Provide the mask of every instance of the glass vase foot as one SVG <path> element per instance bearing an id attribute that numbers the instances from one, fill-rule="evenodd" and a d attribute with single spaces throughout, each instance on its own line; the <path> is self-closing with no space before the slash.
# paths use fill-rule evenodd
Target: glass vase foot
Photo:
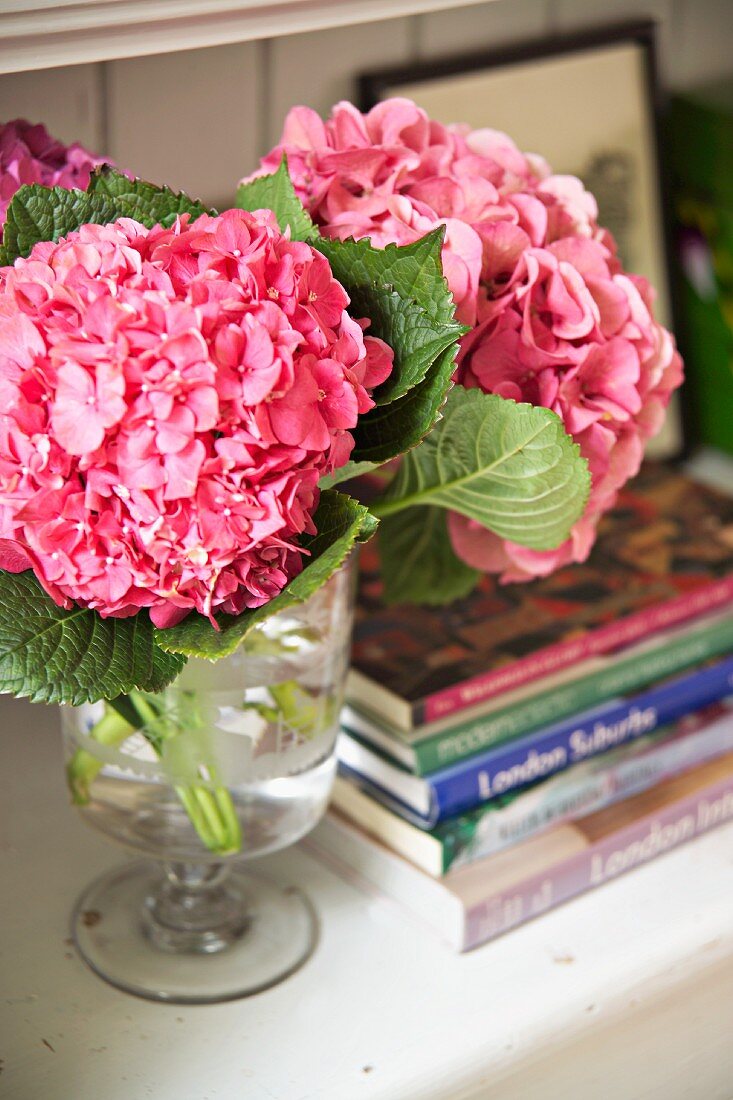
<path id="1" fill-rule="evenodd" d="M 228 865 L 157 864 L 143 859 L 111 870 L 93 882 L 79 898 L 72 919 L 72 934 L 80 954 L 92 970 L 115 987 L 147 999 L 182 1004 L 214 1003 L 245 997 L 269 988 L 297 970 L 311 956 L 318 938 L 318 921 L 309 900 L 298 890 Z"/>

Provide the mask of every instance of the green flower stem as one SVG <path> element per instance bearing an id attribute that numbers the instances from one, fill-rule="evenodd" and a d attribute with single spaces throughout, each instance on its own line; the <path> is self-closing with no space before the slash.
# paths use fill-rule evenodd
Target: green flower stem
<path id="1" fill-rule="evenodd" d="M 77 805 L 87 805 L 90 798 L 89 788 L 91 783 L 103 766 L 102 762 L 86 750 L 78 748 L 67 764 L 66 770 L 67 780 L 73 803 Z M 92 729 L 90 736 L 101 744 L 118 748 L 135 730 L 135 726 L 115 710 L 106 709 L 103 716 Z"/>
<path id="2" fill-rule="evenodd" d="M 380 497 L 369 502 L 369 510 L 377 519 L 381 519 L 413 506 L 419 502 L 416 494 L 409 495 L 411 496 L 388 499 Z"/>
<path id="3" fill-rule="evenodd" d="M 210 827 L 206 817 L 195 795 L 195 787 L 176 786 L 175 790 L 197 834 L 206 847 L 213 852 L 218 851 L 218 842 L 217 837 Z"/>
<path id="4" fill-rule="evenodd" d="M 274 713 L 277 720 L 284 720 L 293 729 L 306 739 L 312 739 L 323 729 L 330 725 L 334 717 L 335 702 L 329 699 L 325 704 L 316 700 L 295 680 L 291 680 L 269 685 L 268 690 L 276 705 Z"/>
<path id="5" fill-rule="evenodd" d="M 213 789 L 200 785 L 176 786 L 176 792 L 201 840 L 210 851 L 221 856 L 235 854 L 241 850 L 242 844 L 241 826 L 235 811 L 231 795 L 226 787 L 218 785 Z"/>
<path id="6" fill-rule="evenodd" d="M 225 824 L 226 834 L 230 846 L 228 850 L 233 853 L 239 851 L 242 845 L 241 828 L 240 823 L 235 811 L 231 796 L 227 788 L 218 784 L 213 793 L 221 818 Z"/>
<path id="7" fill-rule="evenodd" d="M 229 790 L 221 784 L 211 787 L 195 784 L 178 785 L 174 788 L 199 838 L 208 849 L 218 855 L 229 855 L 240 851 L 242 843 L 241 828 Z M 162 755 L 165 742 L 179 733 L 181 729 L 162 711 L 158 710 L 150 698 L 136 691 L 109 701 L 102 717 L 91 730 L 89 736 L 100 743 L 118 748 L 137 730 L 141 731 L 158 755 Z M 76 751 L 67 765 L 67 779 L 74 804 L 87 805 L 90 798 L 90 784 L 104 765 L 89 752 L 81 748 Z"/>
<path id="8" fill-rule="evenodd" d="M 213 789 L 199 784 L 177 785 L 175 790 L 200 838 L 207 848 L 218 855 L 232 854 L 240 850 L 242 841 L 240 824 L 235 812 L 229 791 L 219 784 Z M 158 753 L 162 754 L 164 742 L 179 733 L 178 726 L 163 712 L 158 712 L 148 698 L 138 692 L 131 692 L 129 697 L 143 724 L 143 732 Z"/>
<path id="9" fill-rule="evenodd" d="M 174 723 L 152 705 L 144 695 L 136 691 L 131 691 L 127 697 L 137 716 L 137 725 L 158 755 L 162 755 L 163 743 L 169 738 L 175 736 L 178 730 Z"/>
<path id="10" fill-rule="evenodd" d="M 120 695 L 115 698 L 106 701 L 105 705 L 113 709 L 120 717 L 124 719 L 136 730 L 139 726 L 139 715 L 137 711 L 130 700 L 127 695 Z"/>

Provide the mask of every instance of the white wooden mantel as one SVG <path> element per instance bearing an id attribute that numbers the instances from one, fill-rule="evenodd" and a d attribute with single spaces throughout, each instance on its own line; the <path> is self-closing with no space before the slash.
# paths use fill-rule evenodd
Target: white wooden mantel
<path id="1" fill-rule="evenodd" d="M 301 0 L 99 0 L 1 0 L 0 5 L 0 74 L 170 52 L 280 36 L 469 6 L 482 0 Z"/>

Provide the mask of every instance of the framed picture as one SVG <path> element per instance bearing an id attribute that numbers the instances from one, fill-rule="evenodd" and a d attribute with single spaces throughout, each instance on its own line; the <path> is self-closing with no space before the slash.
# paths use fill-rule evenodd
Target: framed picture
<path id="1" fill-rule="evenodd" d="M 494 52 L 484 52 L 366 73 L 360 79 L 361 106 L 365 109 L 394 94 L 412 99 L 442 123 L 466 123 L 473 128 L 489 127 L 506 132 L 520 149 L 543 155 L 555 172 L 579 176 L 598 201 L 600 222 L 612 231 L 626 269 L 646 276 L 657 290 L 657 317 L 671 327 L 670 284 L 668 260 L 669 216 L 660 163 L 659 104 L 654 45 L 655 25 L 647 21 L 569 37 L 553 38 Z M 679 404 L 675 399 L 662 432 L 649 446 L 648 453 L 668 457 L 680 454 L 683 439 Z"/>

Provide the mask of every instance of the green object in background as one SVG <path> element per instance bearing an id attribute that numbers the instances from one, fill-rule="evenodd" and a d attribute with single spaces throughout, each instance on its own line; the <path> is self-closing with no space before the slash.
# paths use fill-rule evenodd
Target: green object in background
<path id="1" fill-rule="evenodd" d="M 678 268 L 679 339 L 686 366 L 693 432 L 699 441 L 733 453 L 733 80 L 672 98 L 668 142 L 676 236 Z"/>

